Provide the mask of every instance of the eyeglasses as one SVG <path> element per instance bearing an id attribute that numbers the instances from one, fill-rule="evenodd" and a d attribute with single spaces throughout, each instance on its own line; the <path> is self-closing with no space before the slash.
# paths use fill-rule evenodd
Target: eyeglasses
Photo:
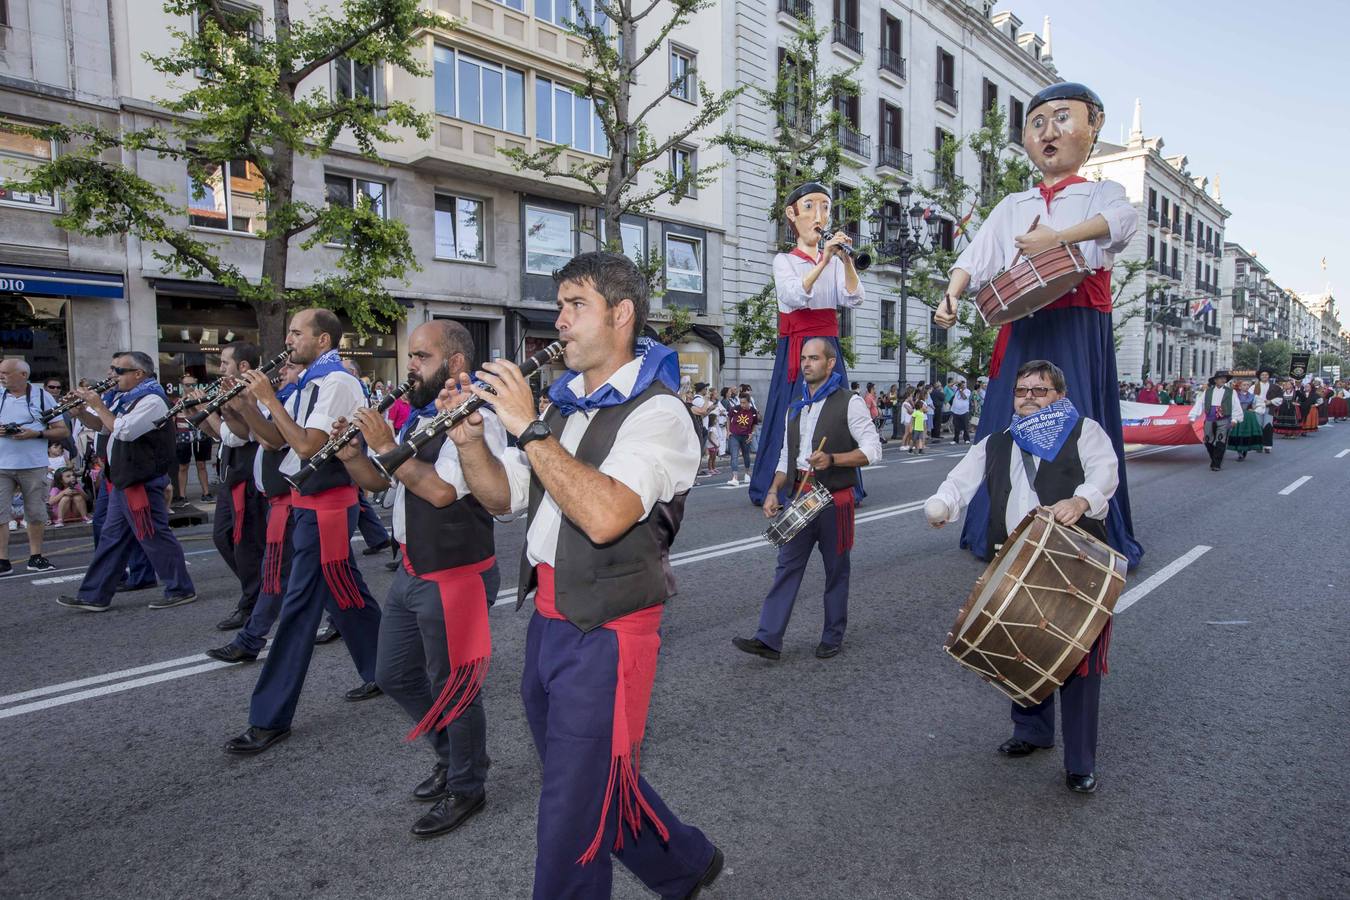
<path id="1" fill-rule="evenodd" d="M 58 383 L 50 383 L 45 385 L 45 388 L 49 391 L 59 391 L 62 386 Z"/>
<path id="2" fill-rule="evenodd" d="M 1029 394 L 1038 398 L 1044 398 L 1055 389 L 1051 387 L 1038 386 L 1036 387 L 1014 387 L 1014 396 L 1017 398 L 1024 398 Z"/>

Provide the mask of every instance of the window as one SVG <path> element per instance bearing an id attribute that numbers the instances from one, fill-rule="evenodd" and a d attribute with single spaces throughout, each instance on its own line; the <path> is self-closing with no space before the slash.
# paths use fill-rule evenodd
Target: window
<path id="1" fill-rule="evenodd" d="M 53 161 L 55 154 L 55 142 L 43 140 L 19 133 L 6 126 L 6 121 L 0 118 L 0 201 L 32 208 L 57 209 L 55 195 L 11 190 L 8 186 L 9 181 L 26 180 L 34 166 Z"/>
<path id="2" fill-rule="evenodd" d="M 670 173 L 677 181 L 684 178 L 688 175 L 697 171 L 696 154 L 695 148 L 685 145 L 678 145 L 670 150 Z M 691 180 L 684 188 L 678 188 L 674 196 L 679 198 L 696 196 L 696 185 Z"/>
<path id="3" fill-rule="evenodd" d="M 1025 119 L 1025 108 L 1023 102 L 1015 98 L 1009 98 L 1009 135 L 1012 142 L 1020 145 L 1023 140 L 1023 131 Z"/>
<path id="4" fill-rule="evenodd" d="M 334 61 L 334 93 L 336 97 L 350 99 L 361 97 L 373 102 L 377 101 L 377 78 L 378 68 L 372 64 L 358 63 L 345 57 L 341 57 Z"/>
<path id="5" fill-rule="evenodd" d="M 386 183 L 339 175 L 329 174 L 325 176 L 325 189 L 326 199 L 329 205 L 354 208 L 365 198 L 374 212 L 382 218 L 387 218 L 387 187 Z"/>
<path id="6" fill-rule="evenodd" d="M 575 240 L 574 213 L 561 210 L 527 206 L 525 212 L 525 255 L 526 273 L 531 274 L 552 276 L 553 272 L 567 263 L 575 254 Z"/>
<path id="7" fill-rule="evenodd" d="M 219 4 L 221 12 L 227 23 L 227 30 L 231 32 L 244 29 L 248 31 L 251 41 L 255 46 L 261 43 L 263 37 L 262 28 L 261 11 L 255 6 L 243 3 L 222 0 Z M 204 13 L 199 12 L 193 21 L 194 33 L 200 36 L 204 29 Z M 194 71 L 198 78 L 207 79 L 212 77 L 211 71 L 203 67 L 199 67 Z M 221 63 L 222 68 L 234 61 L 228 53 Z M 2 16 L 8 0 L 0 0 L 0 16 Z"/>
<path id="8" fill-rule="evenodd" d="M 882 299 L 881 307 L 881 330 L 893 333 L 897 331 L 895 319 L 896 315 L 896 301 Z M 895 359 L 897 350 L 894 346 L 883 346 L 880 355 L 880 359 L 887 360 Z"/>
<path id="9" fill-rule="evenodd" d="M 856 209 L 852 209 L 852 202 L 857 192 L 856 188 L 842 184 L 835 184 L 832 199 L 833 221 L 839 223 L 838 228 L 846 232 L 853 240 L 856 245 L 861 243 L 861 234 L 860 225 Z"/>
<path id="10" fill-rule="evenodd" d="M 524 11 L 524 0 L 495 0 L 495 2 L 514 10 L 522 12 Z"/>
<path id="11" fill-rule="evenodd" d="M 438 194 L 435 198 L 435 217 L 434 221 L 435 257 L 439 259 L 486 261 L 485 228 L 485 202 L 476 199 Z"/>
<path id="12" fill-rule="evenodd" d="M 845 125 L 856 131 L 860 126 L 860 102 L 857 94 L 841 93 L 834 96 L 834 107 L 840 114 Z"/>
<path id="13" fill-rule="evenodd" d="M 0 0 L 0 26 L 6 26 L 10 25 L 10 20 L 7 0 Z"/>
<path id="14" fill-rule="evenodd" d="M 940 218 L 938 232 L 938 245 L 944 250 L 949 252 L 954 250 L 954 228 L 951 220 L 944 218 Z"/>
<path id="15" fill-rule="evenodd" d="M 955 158 L 949 159 L 944 162 L 942 156 L 942 150 L 947 141 L 954 140 L 954 136 L 943 128 L 939 127 L 935 129 L 934 156 L 934 174 L 937 185 L 943 185 L 955 179 Z"/>
<path id="16" fill-rule="evenodd" d="M 1146 259 L 1151 262 L 1155 259 L 1155 238 L 1150 235 L 1147 239 L 1147 255 Z"/>
<path id="17" fill-rule="evenodd" d="M 672 45 L 670 51 L 670 70 L 671 96 L 693 103 L 697 103 L 696 54 L 692 51 Z"/>
<path id="18" fill-rule="evenodd" d="M 903 149 L 903 114 L 901 109 L 883 100 L 880 104 L 880 143 L 883 149 L 888 148 L 898 150 Z"/>
<path id="19" fill-rule="evenodd" d="M 575 12 L 580 11 L 579 21 L 582 23 L 593 22 L 607 34 L 609 33 L 608 21 L 602 10 L 590 0 L 535 0 L 535 14 L 536 18 L 564 28 L 572 25 L 577 20 Z"/>
<path id="20" fill-rule="evenodd" d="M 266 208 L 263 177 L 254 162 L 243 160 L 233 160 L 225 163 L 207 163 L 202 178 L 196 179 L 189 173 L 187 177 L 188 217 L 190 226 L 257 234 L 264 229 Z"/>
<path id="21" fill-rule="evenodd" d="M 1156 210 L 1158 197 L 1156 189 L 1152 188 L 1148 188 L 1148 209 L 1152 211 Z"/>
<path id="22" fill-rule="evenodd" d="M 955 88 L 955 77 L 954 56 L 938 47 L 937 52 L 936 71 L 937 75 L 936 92 L 936 99 L 955 108 L 957 101 L 957 92 Z"/>
<path id="23" fill-rule="evenodd" d="M 553 143 L 567 145 L 579 150 L 607 157 L 610 151 L 601 120 L 590 98 L 577 96 L 570 87 L 536 76 L 536 137 Z"/>
<path id="24" fill-rule="evenodd" d="M 901 53 L 902 24 L 900 20 L 888 13 L 882 12 L 881 49 Z"/>
<path id="25" fill-rule="evenodd" d="M 646 254 L 646 245 L 647 235 L 645 223 L 621 221 L 620 225 L 622 248 L 622 252 L 640 266 Z M 597 209 L 597 217 L 599 224 L 600 237 L 602 244 L 607 242 L 605 220 L 601 211 Z"/>
<path id="26" fill-rule="evenodd" d="M 703 242 L 697 238 L 667 233 L 666 240 L 666 290 L 694 293 L 702 293 L 704 289 L 703 260 Z"/>
<path id="27" fill-rule="evenodd" d="M 998 90 L 997 85 L 987 79 L 983 80 L 983 108 L 986 113 L 995 110 L 998 106 Z"/>
<path id="28" fill-rule="evenodd" d="M 518 134 L 525 134 L 524 74 L 520 71 L 464 54 L 437 44 L 434 59 L 436 113 Z"/>

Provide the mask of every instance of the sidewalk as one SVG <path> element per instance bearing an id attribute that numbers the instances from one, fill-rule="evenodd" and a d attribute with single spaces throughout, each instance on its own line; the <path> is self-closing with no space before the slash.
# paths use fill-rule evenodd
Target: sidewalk
<path id="1" fill-rule="evenodd" d="M 189 527 L 211 523 L 213 515 L 214 502 L 203 503 L 199 500 L 178 506 L 170 506 L 169 513 L 170 526 L 174 528 Z M 78 522 L 66 524 L 59 528 L 46 527 L 44 540 L 88 538 L 92 536 L 92 526 Z M 11 541 L 24 539 L 22 528 L 11 533 Z"/>

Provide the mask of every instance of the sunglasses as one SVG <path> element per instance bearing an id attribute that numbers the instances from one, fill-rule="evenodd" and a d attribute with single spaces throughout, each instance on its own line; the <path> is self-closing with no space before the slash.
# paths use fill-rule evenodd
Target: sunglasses
<path id="1" fill-rule="evenodd" d="M 1044 398 L 1055 388 L 1040 386 L 1036 387 L 1014 387 L 1014 396 L 1017 398 L 1023 398 L 1029 395 L 1039 398 Z"/>
<path id="2" fill-rule="evenodd" d="M 119 376 L 138 371 L 140 370 L 136 368 L 128 368 L 113 366 L 109 367 L 113 373 Z"/>

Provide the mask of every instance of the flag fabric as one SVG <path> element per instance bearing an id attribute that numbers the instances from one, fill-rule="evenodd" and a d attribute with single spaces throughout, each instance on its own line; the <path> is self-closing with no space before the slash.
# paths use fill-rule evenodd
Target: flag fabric
<path id="1" fill-rule="evenodd" d="M 1193 318 L 1199 318 L 1213 310 L 1213 306 L 1211 300 L 1207 297 L 1203 297 L 1196 300 L 1192 303 L 1191 314 Z"/>

